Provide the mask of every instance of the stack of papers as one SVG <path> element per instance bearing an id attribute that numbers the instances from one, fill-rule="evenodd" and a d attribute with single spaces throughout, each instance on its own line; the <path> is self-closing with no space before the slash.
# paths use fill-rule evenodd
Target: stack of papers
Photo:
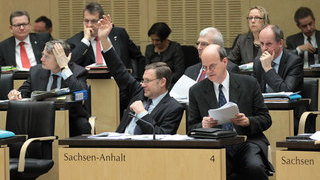
<path id="1" fill-rule="evenodd" d="M 106 132 L 95 135 L 89 136 L 88 138 L 93 139 L 97 139 L 116 140 L 153 140 L 153 134 L 132 135 L 125 133 L 110 132 Z M 159 140 L 184 140 L 195 139 L 191 137 L 190 137 L 186 135 L 178 135 L 180 134 L 172 135 L 161 134 L 157 135 L 156 133 L 156 139 Z"/>
<path id="2" fill-rule="evenodd" d="M 264 101 L 267 102 L 290 102 L 296 100 L 301 99 L 301 95 L 297 94 L 299 93 L 287 92 L 279 92 L 277 93 L 264 93 L 262 94 L 264 98 Z"/>
<path id="3" fill-rule="evenodd" d="M 169 94 L 170 94 L 171 97 L 175 98 L 178 102 L 183 103 L 188 103 L 189 91 L 190 87 L 194 85 L 197 82 L 185 75 L 183 75 L 175 84 Z"/>
<path id="4" fill-rule="evenodd" d="M 107 64 L 98 64 L 95 63 L 91 64 L 85 67 L 85 69 L 90 70 L 106 70 L 109 68 L 105 65 Z"/>
<path id="5" fill-rule="evenodd" d="M 253 63 L 252 62 L 250 63 L 244 64 L 239 66 L 239 69 L 243 71 L 253 71 Z"/>
<path id="6" fill-rule="evenodd" d="M 235 118 L 235 115 L 239 113 L 238 105 L 232 102 L 229 102 L 227 103 L 221 107 L 217 109 L 212 109 L 208 110 L 209 116 L 213 119 L 218 121 L 218 125 L 224 124 L 225 123 L 229 123 L 232 118 Z"/>

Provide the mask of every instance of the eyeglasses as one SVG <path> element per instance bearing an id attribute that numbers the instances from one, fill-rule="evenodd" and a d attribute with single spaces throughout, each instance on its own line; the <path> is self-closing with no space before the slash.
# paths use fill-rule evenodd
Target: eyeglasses
<path id="1" fill-rule="evenodd" d="M 198 47 L 199 45 L 203 47 L 205 46 L 205 47 L 209 45 L 209 43 L 205 42 L 200 42 L 198 41 L 195 43 Z"/>
<path id="2" fill-rule="evenodd" d="M 91 20 L 87 19 L 82 20 L 87 24 L 90 22 L 92 23 L 90 24 L 94 24 L 98 23 L 99 20 L 95 19 Z"/>
<path id="3" fill-rule="evenodd" d="M 153 81 L 159 79 L 157 78 L 155 79 L 150 80 L 146 79 L 144 79 L 140 82 L 143 83 L 147 84 Z"/>
<path id="4" fill-rule="evenodd" d="M 215 69 L 217 65 L 218 64 L 212 64 L 208 67 L 206 66 L 202 66 L 202 70 L 205 71 L 211 70 L 210 71 L 216 70 Z"/>
<path id="5" fill-rule="evenodd" d="M 21 24 L 13 24 L 12 26 L 16 28 L 20 28 L 22 26 L 24 28 L 30 24 L 31 23 L 23 23 Z"/>
<path id="6" fill-rule="evenodd" d="M 251 20 L 255 19 L 254 20 L 258 21 L 259 20 L 263 20 L 265 18 L 259 17 L 247 17 L 247 20 L 251 21 Z"/>

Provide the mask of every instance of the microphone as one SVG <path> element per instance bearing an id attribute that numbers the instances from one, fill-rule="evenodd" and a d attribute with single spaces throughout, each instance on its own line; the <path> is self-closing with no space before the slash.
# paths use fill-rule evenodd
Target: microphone
<path id="1" fill-rule="evenodd" d="M 132 117 L 134 117 L 138 119 L 139 120 L 140 120 L 145 123 L 152 127 L 153 131 L 153 140 L 156 140 L 155 135 L 155 125 L 149 122 L 138 117 L 134 114 L 131 112 L 127 113 Z"/>

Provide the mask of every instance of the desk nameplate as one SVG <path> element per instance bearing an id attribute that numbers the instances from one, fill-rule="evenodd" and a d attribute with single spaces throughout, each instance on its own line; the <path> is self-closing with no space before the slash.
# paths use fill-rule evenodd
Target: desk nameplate
<path id="1" fill-rule="evenodd" d="M 172 179 L 182 179 L 186 180 L 197 179 L 207 179 L 209 178 L 219 180 L 226 179 L 226 168 L 225 149 L 180 149 L 144 148 L 59 148 L 59 180 L 70 179 L 108 179 L 112 180 L 125 179 L 155 180 Z"/>
<path id="2" fill-rule="evenodd" d="M 320 173 L 319 169 L 320 163 L 320 152 L 310 151 L 292 151 L 282 150 L 284 151 L 277 150 L 276 155 L 276 179 L 282 179 L 299 180 L 303 179 L 314 180 L 319 180 L 320 178 Z"/>

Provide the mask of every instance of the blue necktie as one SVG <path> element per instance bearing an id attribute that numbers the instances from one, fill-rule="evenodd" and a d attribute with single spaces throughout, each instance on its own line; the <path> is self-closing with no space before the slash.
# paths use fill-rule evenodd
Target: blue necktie
<path id="1" fill-rule="evenodd" d="M 137 135 L 142 134 L 142 132 L 141 128 L 137 125 L 136 125 L 134 130 L 134 134 Z M 145 104 L 145 110 L 148 111 L 152 102 L 152 100 L 150 99 L 148 99 Z"/>
<path id="2" fill-rule="evenodd" d="M 221 83 L 219 86 L 219 100 L 218 104 L 220 108 L 221 107 L 225 104 L 226 104 L 226 99 L 223 93 L 222 89 L 223 85 Z M 233 128 L 232 123 L 226 123 L 221 125 L 222 129 L 227 130 L 231 130 L 232 132 Z"/>

